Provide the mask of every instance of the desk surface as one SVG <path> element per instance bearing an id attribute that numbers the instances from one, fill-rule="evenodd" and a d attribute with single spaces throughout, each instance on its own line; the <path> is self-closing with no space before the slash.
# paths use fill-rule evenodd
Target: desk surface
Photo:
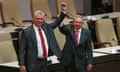
<path id="1" fill-rule="evenodd" d="M 84 17 L 84 19 L 91 20 L 96 21 L 94 20 L 100 19 L 105 16 L 108 16 L 110 18 L 115 18 L 120 16 L 120 12 L 110 12 L 112 13 L 107 13 L 94 15 Z"/>
<path id="2" fill-rule="evenodd" d="M 32 24 L 25 24 L 18 27 L 16 26 L 6 27 L 2 28 L 1 26 L 0 30 L 0 33 L 6 33 L 17 32 L 15 30 L 19 28 L 24 29 L 31 25 Z"/>
<path id="3" fill-rule="evenodd" d="M 101 53 L 108 54 L 119 54 L 120 52 L 120 46 L 113 46 L 113 47 L 101 48 L 97 49 L 93 49 L 93 52 Z"/>

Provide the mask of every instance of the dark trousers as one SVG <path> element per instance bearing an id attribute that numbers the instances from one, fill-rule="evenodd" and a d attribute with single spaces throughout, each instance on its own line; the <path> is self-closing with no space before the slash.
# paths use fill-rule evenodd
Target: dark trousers
<path id="1" fill-rule="evenodd" d="M 65 68 L 65 72 L 76 72 L 75 66 L 71 65 L 66 65 Z"/>
<path id="2" fill-rule="evenodd" d="M 31 72 L 48 72 L 47 69 L 47 60 L 45 59 L 37 59 L 35 66 Z"/>
<path id="3" fill-rule="evenodd" d="M 74 65 L 66 65 L 65 68 L 65 72 L 86 72 L 86 69 L 83 69 L 79 70 L 81 69 L 76 69 Z"/>

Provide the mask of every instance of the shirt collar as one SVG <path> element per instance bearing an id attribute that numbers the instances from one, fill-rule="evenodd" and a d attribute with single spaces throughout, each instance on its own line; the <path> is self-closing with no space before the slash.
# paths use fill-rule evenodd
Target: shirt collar
<path id="1" fill-rule="evenodd" d="M 35 24 L 33 24 L 33 28 L 36 30 L 38 30 L 38 28 L 39 27 L 35 26 Z M 40 28 L 41 28 L 41 27 L 40 26 Z"/>
<path id="2" fill-rule="evenodd" d="M 78 30 L 75 29 L 75 31 L 77 31 L 81 32 L 82 28 L 81 28 Z"/>

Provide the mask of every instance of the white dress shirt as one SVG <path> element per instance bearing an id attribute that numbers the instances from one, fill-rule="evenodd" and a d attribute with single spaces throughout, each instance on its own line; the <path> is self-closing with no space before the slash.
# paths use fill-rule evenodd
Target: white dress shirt
<path id="1" fill-rule="evenodd" d="M 37 42 L 38 55 L 39 58 L 44 58 L 43 56 L 43 52 L 42 48 L 43 50 L 41 40 L 39 34 L 38 28 L 33 24 L 33 27 L 35 31 Z M 45 41 L 44 41 L 45 43 L 47 54 L 48 57 L 48 45 L 47 38 L 45 34 L 45 33 L 42 28 L 40 28 L 41 30 Z"/>

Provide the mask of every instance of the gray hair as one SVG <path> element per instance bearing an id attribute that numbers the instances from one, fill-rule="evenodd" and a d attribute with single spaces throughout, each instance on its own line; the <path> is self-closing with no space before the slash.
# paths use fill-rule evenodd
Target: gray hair
<path id="1" fill-rule="evenodd" d="M 45 15 L 44 12 L 40 10 L 36 10 L 34 13 L 34 16 L 39 15 L 37 14 L 41 14 L 44 18 Z"/>
<path id="2" fill-rule="evenodd" d="M 73 19 L 74 22 L 75 18 L 81 18 L 83 21 L 83 17 L 80 15 L 75 15 Z"/>

